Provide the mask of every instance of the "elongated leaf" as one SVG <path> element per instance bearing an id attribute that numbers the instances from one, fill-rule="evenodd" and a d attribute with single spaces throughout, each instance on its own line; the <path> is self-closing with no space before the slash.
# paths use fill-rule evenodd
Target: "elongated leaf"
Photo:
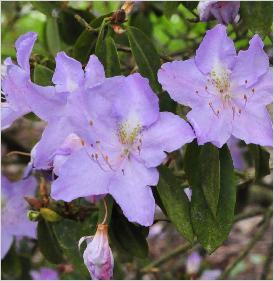
<path id="1" fill-rule="evenodd" d="M 219 156 L 219 152 L 216 147 L 209 143 L 202 146 L 200 153 L 200 159 L 199 157 L 200 164 L 201 170 L 200 168 L 201 184 L 202 188 L 206 201 L 214 216 L 216 215 L 218 205 L 220 188 L 220 171 Z"/>
<path id="2" fill-rule="evenodd" d="M 142 31 L 135 27 L 129 26 L 127 32 L 128 37 L 133 55 L 134 57 L 140 73 L 149 79 L 151 87 L 158 93 L 162 90 L 157 80 L 157 72 L 160 67 L 160 58 L 153 44 L 150 40 Z"/>
<path id="3" fill-rule="evenodd" d="M 189 242 L 193 242 L 194 237 L 191 223 L 190 214 L 190 205 L 187 197 L 181 185 L 181 183 L 172 173 L 167 167 L 162 166 L 160 169 L 160 180 L 158 185 L 157 190 L 162 202 L 164 207 L 167 212 L 168 216 L 177 229 Z"/>
<path id="4" fill-rule="evenodd" d="M 61 44 L 60 40 L 59 31 L 56 18 L 48 18 L 46 24 L 46 39 L 48 48 L 53 57 L 54 56 L 55 56 L 57 52 L 61 50 Z"/>
<path id="5" fill-rule="evenodd" d="M 143 228 L 134 224 L 129 222 L 123 215 L 119 214 L 115 207 L 114 207 L 110 226 L 113 239 L 112 242 L 115 243 L 118 248 L 123 250 L 131 255 L 141 258 L 145 258 L 148 254 L 148 245 L 145 237 Z"/>
<path id="6" fill-rule="evenodd" d="M 194 171 L 191 177 L 196 176 L 192 190 L 191 209 L 191 218 L 194 231 L 197 236 L 198 240 L 205 249 L 210 253 L 211 253 L 226 240 L 231 228 L 234 216 L 234 212 L 236 197 L 236 191 L 234 175 L 233 164 L 228 148 L 225 146 L 219 151 L 220 169 L 220 192 L 217 213 L 215 218 L 214 218 L 205 198 L 202 188 L 201 177 L 199 177 L 199 173 L 201 166 L 199 158 L 195 158 L 196 162 L 196 169 L 198 173 Z M 195 154 L 199 149 L 197 146 Z"/>
<path id="7" fill-rule="evenodd" d="M 258 145 L 250 144 L 248 146 L 250 150 L 253 155 L 255 164 L 255 177 L 256 181 L 269 174 L 270 174 L 270 170 L 269 163 L 270 156 L 268 152 Z"/>
<path id="8" fill-rule="evenodd" d="M 105 20 L 103 20 L 101 25 L 97 40 L 95 48 L 95 55 L 102 61 L 104 61 L 105 57 L 105 48 L 104 44 L 105 28 L 106 27 Z"/>
<path id="9" fill-rule="evenodd" d="M 44 86 L 48 86 L 52 84 L 52 82 L 51 80 L 53 75 L 53 71 L 50 69 L 42 65 L 38 64 L 37 64 L 34 69 L 34 82 L 39 85 Z"/>
<path id="10" fill-rule="evenodd" d="M 63 259 L 62 256 L 62 251 L 59 245 L 54 233 L 50 224 L 43 220 L 42 220 L 38 222 L 37 232 L 38 244 L 38 245 L 41 252 L 49 262 L 56 264 L 61 263 Z"/>
<path id="11" fill-rule="evenodd" d="M 39 11 L 43 13 L 49 17 L 53 16 L 52 15 L 52 12 L 55 8 L 56 10 L 60 8 L 60 2 L 56 1 L 31 1 L 32 6 Z"/>
<path id="12" fill-rule="evenodd" d="M 258 33 L 263 37 L 269 33 L 271 32 L 271 28 L 273 20 L 273 5 L 272 1 L 267 2 L 263 1 L 243 1 L 241 4 L 241 8 L 240 13 L 245 24 L 252 32 L 257 33 Z"/>
<path id="13" fill-rule="evenodd" d="M 170 18 L 177 10 L 177 8 L 180 3 L 179 1 L 165 1 L 164 4 L 164 13 L 166 17 Z"/>

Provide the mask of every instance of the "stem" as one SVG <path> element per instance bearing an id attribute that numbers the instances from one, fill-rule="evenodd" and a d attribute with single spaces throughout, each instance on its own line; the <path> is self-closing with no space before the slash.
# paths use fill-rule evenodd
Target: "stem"
<path id="1" fill-rule="evenodd" d="M 267 280 L 268 274 L 270 270 L 271 265 L 273 257 L 273 240 L 271 244 L 271 245 L 267 252 L 266 259 L 264 264 L 262 273 L 260 279 L 263 280 Z"/>
<path id="2" fill-rule="evenodd" d="M 98 32 L 98 30 L 93 28 L 89 25 L 90 24 L 86 22 L 85 19 L 80 16 L 81 15 L 75 14 L 74 17 L 87 31 L 92 32 Z"/>
<path id="3" fill-rule="evenodd" d="M 261 239 L 268 227 L 272 216 L 272 213 L 273 211 L 271 206 L 265 213 L 263 221 L 261 226 L 257 232 L 254 236 L 249 242 L 245 248 L 243 249 L 235 260 L 227 266 L 219 278 L 219 280 L 225 280 L 229 275 L 236 265 L 246 257 L 250 251 L 260 239 Z"/>
<path id="4" fill-rule="evenodd" d="M 255 216 L 262 215 L 264 212 L 264 210 L 260 208 L 256 209 L 253 209 L 249 211 L 241 213 L 241 214 L 236 215 L 234 219 L 234 223 L 242 220 L 250 218 Z"/>
<path id="5" fill-rule="evenodd" d="M 26 152 L 18 151 L 12 151 L 8 153 L 7 152 L 6 156 L 16 155 L 20 155 L 27 156 L 31 157 L 31 154 Z"/>
<path id="6" fill-rule="evenodd" d="M 103 220 L 101 224 L 105 224 L 108 216 L 108 209 L 107 204 L 105 198 L 103 198 L 104 205 L 105 209 L 105 215 Z"/>
<path id="7" fill-rule="evenodd" d="M 161 257 L 157 260 L 149 264 L 143 268 L 142 267 L 141 272 L 145 273 L 147 272 L 154 271 L 156 267 L 157 267 L 164 263 L 170 259 L 183 253 L 187 251 L 193 247 L 197 243 L 191 244 L 187 242 L 187 243 L 184 244 L 169 252 L 165 255 Z"/>

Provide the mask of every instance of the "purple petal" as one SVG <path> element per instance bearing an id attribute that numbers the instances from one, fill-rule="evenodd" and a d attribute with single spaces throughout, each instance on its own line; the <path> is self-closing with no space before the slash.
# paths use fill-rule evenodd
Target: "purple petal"
<path id="1" fill-rule="evenodd" d="M 227 141 L 231 134 L 232 130 L 232 111 L 230 114 L 229 110 L 224 110 L 218 115 L 213 110 L 208 104 L 207 106 L 199 107 L 193 109 L 187 114 L 187 118 L 190 122 L 194 128 L 195 133 L 197 137 L 198 144 L 201 145 L 211 141 L 215 145 L 220 148 Z"/>
<path id="2" fill-rule="evenodd" d="M 159 174 L 156 168 L 147 168 L 142 164 L 136 160 L 132 156 L 127 162 L 122 173 L 122 170 L 118 175 L 118 171 L 113 179 L 112 177 L 109 189 L 110 193 L 114 198 L 115 200 L 120 206 L 124 214 L 128 219 L 129 221 L 136 222 L 142 225 L 147 226 L 152 225 L 154 217 L 155 207 L 155 202 L 150 186 L 156 186 L 158 182 L 159 178 Z"/>
<path id="3" fill-rule="evenodd" d="M 197 274 L 199 271 L 202 259 L 198 252 L 192 252 L 188 257 L 186 263 L 186 270 L 188 275 L 190 275 Z"/>
<path id="4" fill-rule="evenodd" d="M 206 77 L 200 72 L 195 63 L 194 59 L 190 59 L 185 61 L 176 61 L 170 62 L 163 64 L 158 72 L 158 79 L 163 87 L 163 89 L 167 91 L 171 97 L 173 99 L 181 104 L 192 106 L 197 106 L 201 105 L 204 101 L 204 97 L 203 93 L 205 90 L 206 81 Z"/>
<path id="5" fill-rule="evenodd" d="M 30 274 L 33 280 L 59 280 L 58 272 L 56 270 L 49 268 L 45 267 L 41 267 L 39 270 L 39 271 L 32 270 L 31 269 Z"/>
<path id="6" fill-rule="evenodd" d="M 98 56 L 92 55 L 91 55 L 89 59 L 88 63 L 85 69 L 85 87 L 88 88 L 92 87 L 103 82 L 105 79 L 105 73 L 103 65 L 101 63 L 97 57 Z"/>
<path id="7" fill-rule="evenodd" d="M 24 69 L 28 75 L 30 72 L 29 59 L 35 42 L 37 38 L 37 34 L 33 32 L 29 32 L 19 37 L 16 42 L 15 45 L 17 52 L 17 61 L 20 67 Z"/>
<path id="8" fill-rule="evenodd" d="M 108 193 L 108 187 L 110 178 L 113 173 L 111 172 L 106 172 L 98 165 L 96 161 L 92 160 L 87 151 L 85 147 L 84 148 L 73 153 L 70 157 L 60 169 L 58 179 L 53 182 L 52 186 L 51 195 L 55 200 L 59 200 L 70 201 L 77 198 L 82 197 L 93 195 L 99 195 Z"/>
<path id="9" fill-rule="evenodd" d="M 251 106 L 246 106 L 245 110 L 240 114 L 235 115 L 235 118 L 233 124 L 233 129 L 232 133 L 236 138 L 244 140 L 246 144 L 252 143 L 264 146 L 272 146 L 273 140 L 273 131 L 271 119 L 269 113 L 265 107 L 257 106 L 249 107 Z"/>
<path id="10" fill-rule="evenodd" d="M 56 67 L 52 80 L 55 85 L 56 83 L 56 88 L 58 92 L 73 92 L 83 85 L 84 81 L 84 72 L 82 68 L 82 66 L 80 62 L 68 56 L 63 52 L 59 52 L 56 56 Z"/>
<path id="11" fill-rule="evenodd" d="M 233 162 L 234 168 L 240 170 L 240 171 L 245 169 L 246 164 L 245 161 L 243 154 L 244 151 L 243 150 L 239 145 L 240 141 L 234 137 L 232 135 L 227 142 L 228 147 L 230 151 Z"/>
<path id="12" fill-rule="evenodd" d="M 9 234 L 4 228 L 5 227 L 1 227 L 1 259 L 3 259 L 5 257 L 9 250 L 12 244 L 13 240 L 13 235 Z"/>
<path id="13" fill-rule="evenodd" d="M 240 51 L 237 57 L 235 65 L 232 72 L 231 79 L 240 85 L 246 85 L 247 88 L 257 83 L 261 76 L 268 72 L 269 68 L 269 60 L 267 55 L 263 49 L 263 43 L 260 37 L 256 34 L 254 35 L 249 44 L 250 44 L 248 50 L 244 51 Z"/>
<path id="14" fill-rule="evenodd" d="M 151 127 L 146 130 L 142 132 L 142 142 L 140 152 L 140 158 L 145 161 L 145 165 L 148 167 L 155 167 L 161 164 L 166 157 L 166 152 L 171 152 L 178 149 L 187 143 L 191 142 L 195 137 L 194 133 L 190 125 L 177 115 L 167 112 L 161 112 L 159 120 L 154 123 Z"/>
<path id="15" fill-rule="evenodd" d="M 195 61 L 197 66 L 204 74 L 208 74 L 215 68 L 221 66 L 226 69 L 231 69 L 235 62 L 236 56 L 236 52 L 233 41 L 228 37 L 226 31 L 226 27 L 219 24 L 210 30 L 206 32 L 206 34 L 199 47 L 196 52 Z"/>
<path id="16" fill-rule="evenodd" d="M 214 270 L 206 270 L 204 271 L 199 279 L 202 280 L 215 280 L 221 275 L 221 271 L 220 269 L 216 269 Z"/>

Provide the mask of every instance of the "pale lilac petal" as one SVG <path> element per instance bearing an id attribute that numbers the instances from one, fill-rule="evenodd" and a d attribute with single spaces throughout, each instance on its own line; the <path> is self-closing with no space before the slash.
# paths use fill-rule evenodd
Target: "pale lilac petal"
<path id="1" fill-rule="evenodd" d="M 97 57 L 98 56 L 92 55 L 91 55 L 88 62 L 87 66 L 85 68 L 85 88 L 89 88 L 101 83 L 105 80 L 105 73 L 104 68 L 102 64 Z"/>
<path id="2" fill-rule="evenodd" d="M 115 201 L 119 204 L 124 214 L 128 219 L 129 221 L 136 222 L 142 225 L 147 226 L 152 225 L 154 217 L 155 207 L 155 202 L 154 198 L 152 194 L 151 186 L 156 186 L 158 182 L 159 178 L 159 174 L 156 168 L 147 168 L 132 157 L 126 162 L 123 172 L 116 173 L 115 177 L 111 181 L 109 189 L 110 194 L 114 197 Z"/>
<path id="3" fill-rule="evenodd" d="M 1 129 L 3 130 L 11 126 L 15 120 L 28 113 L 29 111 L 24 109 L 20 111 L 21 110 L 14 110 L 10 107 L 9 103 L 5 102 L 6 103 L 1 103 Z"/>
<path id="4" fill-rule="evenodd" d="M 257 83 L 260 78 L 269 71 L 269 60 L 267 55 L 263 49 L 263 43 L 260 37 L 256 33 L 250 41 L 248 50 L 244 51 L 240 51 L 237 57 L 235 65 L 232 72 L 231 79 L 240 85 L 246 85 L 247 88 Z"/>
<path id="5" fill-rule="evenodd" d="M 160 115 L 159 120 L 154 123 L 151 127 L 143 131 L 142 135 L 142 142 L 140 150 L 140 158 L 145 161 L 145 165 L 148 167 L 155 167 L 161 164 L 166 157 L 166 152 L 171 152 L 178 149 L 187 143 L 191 142 L 195 137 L 194 133 L 190 125 L 181 118 L 173 113 L 167 112 L 161 112 Z"/>
<path id="6" fill-rule="evenodd" d="M 186 266 L 186 271 L 188 275 L 198 274 L 197 273 L 199 272 L 201 263 L 202 262 L 202 258 L 199 254 L 198 252 L 193 252 L 187 257 Z"/>
<path id="7" fill-rule="evenodd" d="M 218 115 L 213 112 L 209 105 L 206 106 L 200 107 L 193 109 L 187 114 L 187 118 L 193 126 L 197 139 L 199 145 L 202 145 L 208 142 L 212 142 L 215 145 L 220 148 L 227 141 L 231 134 L 232 130 L 232 110 L 230 114 L 229 110 L 224 110 Z"/>
<path id="8" fill-rule="evenodd" d="M 38 270 L 40 271 L 32 270 L 31 269 L 30 274 L 33 280 L 59 280 L 59 276 L 57 271 L 53 269 L 45 267 L 42 267 Z"/>
<path id="9" fill-rule="evenodd" d="M 208 74 L 215 68 L 220 66 L 226 69 L 231 69 L 235 62 L 236 56 L 236 52 L 233 41 L 228 37 L 226 31 L 226 27 L 220 24 L 211 29 L 207 31 L 205 36 L 196 52 L 195 61 L 197 66 L 204 74 Z"/>
<path id="10" fill-rule="evenodd" d="M 12 244 L 13 240 L 13 235 L 9 234 L 4 228 L 5 227 L 1 227 L 1 259 L 3 259 L 5 257 L 9 250 Z"/>
<path id="11" fill-rule="evenodd" d="M 244 140 L 246 144 L 252 143 L 264 146 L 273 146 L 273 133 L 272 122 L 269 113 L 265 107 L 251 107 L 253 108 L 247 106 L 244 111 L 240 114 L 236 114 L 233 124 L 233 129 L 232 134 L 237 138 Z"/>
<path id="12" fill-rule="evenodd" d="M 240 171 L 245 169 L 246 165 L 244 157 L 244 149 L 239 145 L 240 143 L 240 141 L 236 138 L 232 136 L 231 136 L 227 142 L 228 147 L 230 151 L 233 162 L 233 164 L 234 168 L 240 170 Z"/>
<path id="13" fill-rule="evenodd" d="M 173 99 L 181 104 L 187 105 L 192 107 L 202 105 L 204 101 L 204 97 L 205 87 L 207 80 L 206 76 L 203 75 L 197 67 L 193 58 L 185 61 L 176 61 L 170 62 L 163 64 L 158 72 L 158 79 L 163 87 L 163 89 L 167 91 L 171 97 Z"/>
<path id="14" fill-rule="evenodd" d="M 17 52 L 17 61 L 20 67 L 21 67 L 29 74 L 30 72 L 29 59 L 35 42 L 37 38 L 37 34 L 33 32 L 29 32 L 19 37 L 16 42 L 15 45 Z"/>
<path id="15" fill-rule="evenodd" d="M 73 92 L 83 85 L 84 81 L 84 72 L 82 68 L 82 66 L 80 62 L 68 56 L 63 52 L 59 52 L 56 56 L 56 67 L 52 80 L 55 85 L 58 92 Z"/>
<path id="16" fill-rule="evenodd" d="M 220 269 L 216 269 L 214 270 L 206 270 L 204 271 L 199 279 L 202 280 L 214 280 L 219 279 L 217 278 L 221 275 L 221 271 Z"/>
<path id="17" fill-rule="evenodd" d="M 108 193 L 108 187 L 110 179 L 113 173 L 111 172 L 106 172 L 100 167 L 96 161 L 92 160 L 87 151 L 85 147 L 84 148 L 73 153 L 70 157 L 61 168 L 59 172 L 59 177 L 53 182 L 51 191 L 51 195 L 55 200 L 59 200 L 70 201 L 77 198 L 92 195 L 99 195 Z"/>
<path id="18" fill-rule="evenodd" d="M 184 189 L 185 194 L 187 195 L 189 201 L 191 201 L 192 195 L 192 189 L 189 187 L 188 187 Z"/>

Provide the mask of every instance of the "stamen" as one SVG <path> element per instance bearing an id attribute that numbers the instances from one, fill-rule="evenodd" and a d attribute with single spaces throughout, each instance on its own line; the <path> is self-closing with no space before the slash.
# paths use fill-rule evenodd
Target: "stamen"
<path id="1" fill-rule="evenodd" d="M 215 115 L 218 117 L 218 115 L 215 111 L 213 107 L 211 102 L 209 102 L 209 105 Z"/>

